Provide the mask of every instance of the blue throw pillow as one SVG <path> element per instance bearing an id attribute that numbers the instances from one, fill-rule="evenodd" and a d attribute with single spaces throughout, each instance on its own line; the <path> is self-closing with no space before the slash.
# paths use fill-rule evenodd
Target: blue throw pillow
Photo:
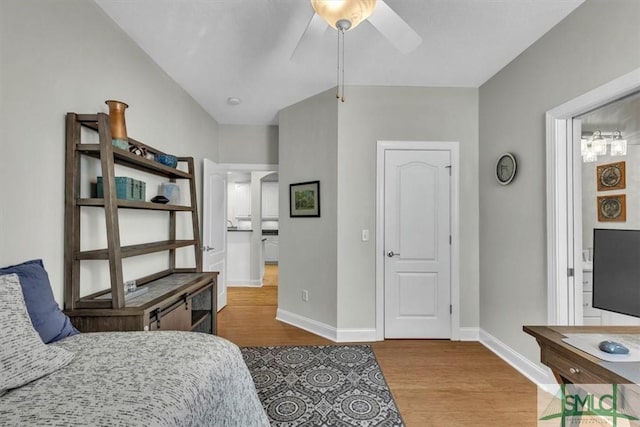
<path id="1" fill-rule="evenodd" d="M 29 316 L 35 329 L 39 334 L 43 342 L 47 344 L 78 333 L 71 323 L 69 318 L 61 311 L 54 298 L 48 276 L 43 264 L 42 260 L 31 260 L 18 265 L 0 268 L 0 275 L 17 274 L 19 279 Z"/>

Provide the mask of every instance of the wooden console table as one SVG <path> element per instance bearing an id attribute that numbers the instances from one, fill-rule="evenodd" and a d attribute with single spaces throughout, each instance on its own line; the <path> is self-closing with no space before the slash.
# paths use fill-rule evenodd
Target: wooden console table
<path id="1" fill-rule="evenodd" d="M 559 383 L 590 384 L 640 384 L 640 362 L 610 362 L 602 360 L 578 349 L 562 341 L 565 333 L 640 334 L 640 326 L 524 326 L 523 331 L 536 338 L 541 350 L 541 362 L 550 368 Z"/>
<path id="2" fill-rule="evenodd" d="M 620 414 L 620 410 L 631 417 L 638 416 L 638 408 L 640 408 L 640 362 L 610 362 L 599 359 L 564 342 L 565 334 L 575 333 L 622 334 L 640 334 L 640 326 L 524 326 L 522 330 L 536 338 L 541 350 L 541 362 L 551 369 L 557 381 L 561 384 L 574 384 L 587 392 L 600 393 L 602 390 L 594 384 L 618 384 L 618 394 L 614 404 L 614 409 L 612 413 L 604 416 L 613 416 L 615 426 L 616 414 Z M 573 402 L 574 410 L 601 409 L 602 402 L 598 407 L 588 405 L 586 400 L 579 405 Z M 569 413 L 569 416 L 578 415 Z M 581 412 L 578 417 L 585 414 Z M 629 425 L 638 425 L 634 423 Z"/>

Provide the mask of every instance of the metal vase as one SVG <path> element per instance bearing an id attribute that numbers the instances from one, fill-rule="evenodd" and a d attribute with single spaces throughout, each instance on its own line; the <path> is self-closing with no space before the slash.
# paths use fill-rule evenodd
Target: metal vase
<path id="1" fill-rule="evenodd" d="M 125 115 L 125 109 L 129 107 L 126 103 L 114 100 L 108 100 L 104 102 L 109 106 L 110 126 L 111 135 L 113 141 L 122 141 L 128 144 L 128 139 L 126 130 Z"/>

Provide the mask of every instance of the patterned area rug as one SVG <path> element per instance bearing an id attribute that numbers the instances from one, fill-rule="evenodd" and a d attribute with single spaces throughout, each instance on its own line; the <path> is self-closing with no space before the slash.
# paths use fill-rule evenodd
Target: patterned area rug
<path id="1" fill-rule="evenodd" d="M 388 427 L 405 426 L 370 346 L 358 345 L 354 346 L 306 346 L 250 347 L 241 348 L 246 363 L 250 370 L 261 401 L 273 426 L 383 426 Z"/>

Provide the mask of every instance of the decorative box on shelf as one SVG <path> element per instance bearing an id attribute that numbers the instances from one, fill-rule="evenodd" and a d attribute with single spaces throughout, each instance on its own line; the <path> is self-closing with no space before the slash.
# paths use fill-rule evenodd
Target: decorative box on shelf
<path id="1" fill-rule="evenodd" d="M 127 200 L 144 201 L 146 197 L 146 183 L 142 181 L 127 177 L 115 177 L 116 192 L 116 196 L 118 199 Z M 103 179 L 100 175 L 97 179 L 97 198 L 104 198 Z"/>

